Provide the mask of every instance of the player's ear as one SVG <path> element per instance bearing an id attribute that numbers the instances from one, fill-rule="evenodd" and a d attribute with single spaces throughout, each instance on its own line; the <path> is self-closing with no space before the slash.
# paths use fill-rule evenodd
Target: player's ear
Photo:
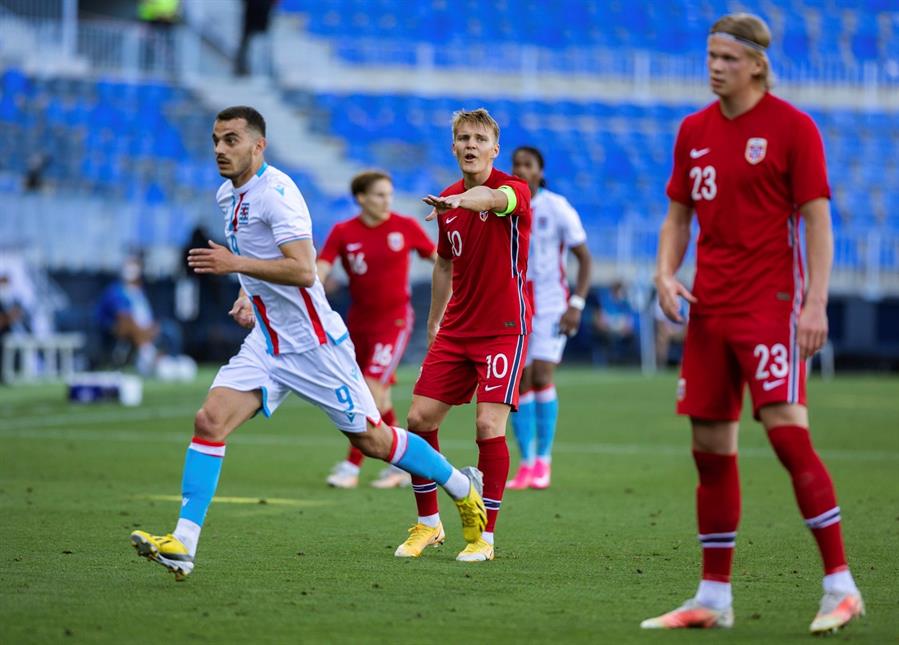
<path id="1" fill-rule="evenodd" d="M 256 145 L 257 152 L 261 154 L 266 149 L 267 145 L 267 141 L 264 136 L 260 136 L 257 140 Z"/>

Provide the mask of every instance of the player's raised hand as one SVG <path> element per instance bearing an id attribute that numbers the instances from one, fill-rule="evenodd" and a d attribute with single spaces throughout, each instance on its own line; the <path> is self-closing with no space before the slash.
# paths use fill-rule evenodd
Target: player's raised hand
<path id="1" fill-rule="evenodd" d="M 209 240 L 208 243 L 210 248 L 198 248 L 190 249 L 188 253 L 188 264 L 197 274 L 212 274 L 221 275 L 238 272 L 237 263 L 237 257 L 228 248 Z"/>
<path id="2" fill-rule="evenodd" d="M 656 278 L 656 284 L 660 306 L 664 314 L 671 320 L 678 323 L 683 323 L 684 320 L 680 313 L 680 303 L 679 298 L 682 297 L 687 300 L 690 304 L 694 304 L 698 301 L 693 294 L 675 277 L 671 275 L 658 275 Z"/>
<path id="3" fill-rule="evenodd" d="M 432 207 L 432 211 L 426 216 L 425 221 L 433 221 L 438 215 L 455 208 L 458 208 L 461 202 L 462 194 L 454 194 L 456 195 L 440 196 L 428 195 L 421 200 Z"/>
<path id="4" fill-rule="evenodd" d="M 828 329 L 828 322 L 825 305 L 818 303 L 809 302 L 804 305 L 800 315 L 797 328 L 797 341 L 801 360 L 807 360 L 822 348 L 827 341 Z"/>
<path id="5" fill-rule="evenodd" d="M 248 329 L 253 327 L 255 323 L 255 317 L 251 302 L 248 297 L 241 295 L 234 303 L 228 314 L 241 326 Z"/>

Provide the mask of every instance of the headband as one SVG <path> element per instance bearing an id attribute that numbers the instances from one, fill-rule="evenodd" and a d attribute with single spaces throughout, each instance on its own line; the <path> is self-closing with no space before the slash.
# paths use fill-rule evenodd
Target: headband
<path id="1" fill-rule="evenodd" d="M 719 37 L 739 43 L 759 52 L 765 52 L 767 48 L 753 41 L 725 32 L 711 32 L 708 37 Z"/>

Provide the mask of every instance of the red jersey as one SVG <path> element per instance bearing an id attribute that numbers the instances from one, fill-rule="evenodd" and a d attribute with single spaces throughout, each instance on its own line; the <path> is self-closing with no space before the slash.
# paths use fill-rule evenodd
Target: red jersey
<path id="1" fill-rule="evenodd" d="M 673 173 L 666 189 L 669 199 L 694 208 L 701 228 L 697 244 L 697 268 L 693 291 L 699 302 L 691 307 L 691 314 L 734 314 L 755 311 L 788 311 L 801 305 L 804 283 L 799 236 L 799 207 L 816 198 L 830 198 L 821 136 L 811 118 L 785 101 L 767 93 L 751 110 L 731 120 L 723 116 L 718 101 L 684 119 L 675 144 Z"/>
<path id="2" fill-rule="evenodd" d="M 449 210 L 438 217 L 438 255 L 452 261 L 452 294 L 440 326 L 440 333 L 449 336 L 482 337 L 529 334 L 532 314 L 531 304 L 525 290 L 531 222 L 530 191 L 526 183 L 516 177 L 494 169 L 484 185 L 495 190 L 505 185 L 513 191 L 515 199 L 514 209 L 507 215 L 501 216 L 489 211 L 477 212 L 461 208 Z M 462 180 L 443 190 L 442 196 L 464 193 L 466 189 Z"/>
<path id="3" fill-rule="evenodd" d="M 406 325 L 410 296 L 409 280 L 410 252 L 415 251 L 423 258 L 430 258 L 436 249 L 434 244 L 419 224 L 413 218 L 391 213 L 387 220 L 373 227 L 366 225 L 360 216 L 336 224 L 328 236 L 318 258 L 332 264 L 338 256 L 348 276 L 351 301 L 347 323 L 351 330 L 375 330 L 383 328 Z"/>

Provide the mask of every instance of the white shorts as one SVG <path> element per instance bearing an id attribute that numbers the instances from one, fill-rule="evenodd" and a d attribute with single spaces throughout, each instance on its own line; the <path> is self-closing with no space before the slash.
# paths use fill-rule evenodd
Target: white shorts
<path id="1" fill-rule="evenodd" d="M 238 353 L 218 371 L 211 388 L 226 387 L 241 391 L 262 390 L 262 410 L 266 417 L 270 416 L 291 391 L 324 411 L 341 431 L 352 433 L 365 432 L 368 417 L 376 424 L 381 418 L 373 398 L 356 362 L 354 348 L 348 336 L 337 345 L 330 342 L 303 353 L 294 353 L 272 356 L 267 353 L 264 345 L 256 334 L 250 334 L 244 341 Z"/>
<path id="2" fill-rule="evenodd" d="M 532 320 L 532 332 L 529 339 L 528 354 L 526 361 L 526 366 L 531 365 L 535 359 L 556 364 L 561 362 L 567 339 L 565 335 L 559 333 L 559 322 L 563 312 L 537 313 Z"/>

